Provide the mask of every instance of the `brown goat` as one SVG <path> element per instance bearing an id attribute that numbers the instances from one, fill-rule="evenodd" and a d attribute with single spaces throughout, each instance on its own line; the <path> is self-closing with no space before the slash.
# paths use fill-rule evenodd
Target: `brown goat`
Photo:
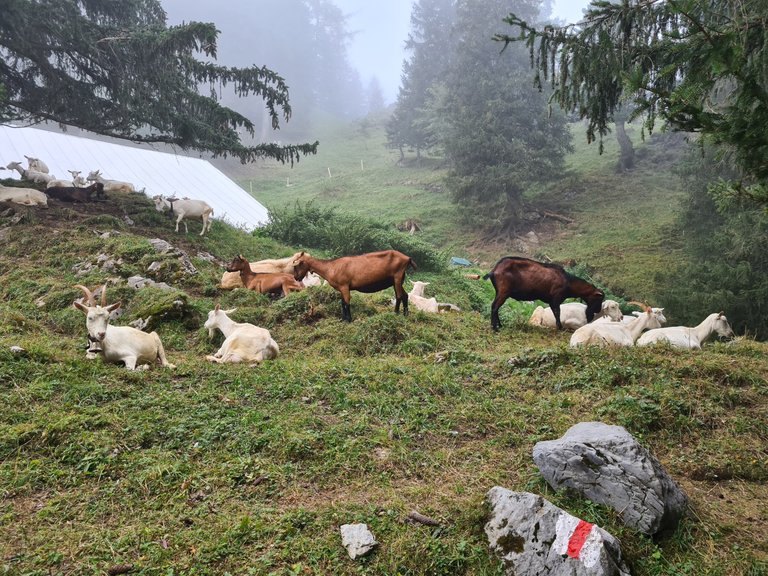
<path id="1" fill-rule="evenodd" d="M 289 292 L 303 290 L 304 286 L 300 283 L 296 281 L 292 275 L 285 273 L 254 273 L 251 269 L 249 262 L 244 259 L 242 255 L 237 255 L 227 268 L 227 272 L 232 272 L 239 271 L 242 282 L 245 287 L 263 294 L 274 293 L 281 293 L 286 296 Z"/>
<path id="2" fill-rule="evenodd" d="M 493 330 L 498 330 L 501 326 L 498 310 L 508 298 L 524 301 L 531 300 L 541 300 L 549 304 L 554 315 L 558 329 L 562 329 L 560 317 L 560 305 L 567 297 L 582 298 L 587 305 L 586 314 L 587 322 L 591 322 L 595 314 L 600 312 L 604 296 L 603 292 L 584 280 L 567 273 L 560 265 L 537 262 L 526 258 L 514 257 L 503 257 L 483 279 L 490 279 L 496 291 L 491 310 L 491 325 Z"/>
<path id="3" fill-rule="evenodd" d="M 92 196 L 95 192 L 97 198 L 105 198 L 104 189 L 104 185 L 98 182 L 96 182 L 86 187 L 75 187 L 51 186 L 45 190 L 46 194 L 51 198 L 67 202 L 81 202 L 83 203 L 92 201 Z"/>
<path id="4" fill-rule="evenodd" d="M 402 302 L 404 315 L 408 315 L 408 295 L 403 286 L 406 271 L 409 266 L 416 268 L 415 262 L 408 256 L 393 249 L 354 256 L 347 256 L 331 260 L 323 260 L 312 257 L 302 252 L 294 261 L 294 276 L 296 280 L 302 280 L 310 270 L 322 277 L 342 295 L 342 319 L 351 323 L 352 318 L 350 307 L 351 290 L 369 293 L 380 291 L 389 287 L 394 287 L 396 297 L 395 312 L 398 313 Z"/>

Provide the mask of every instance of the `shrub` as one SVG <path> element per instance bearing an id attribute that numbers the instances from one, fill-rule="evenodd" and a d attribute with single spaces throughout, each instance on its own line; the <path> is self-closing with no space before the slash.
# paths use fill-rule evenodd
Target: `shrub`
<path id="1" fill-rule="evenodd" d="M 446 258 L 427 243 L 418 238 L 400 232 L 379 221 L 354 215 L 339 212 L 334 208 L 318 208 L 311 201 L 304 204 L 297 202 L 293 209 L 271 210 L 269 214 L 269 223 L 264 227 L 255 231 L 254 235 L 263 235 L 291 245 L 323 250 L 333 257 L 391 249 L 399 250 L 412 258 L 420 269 L 436 271 L 444 269 Z"/>

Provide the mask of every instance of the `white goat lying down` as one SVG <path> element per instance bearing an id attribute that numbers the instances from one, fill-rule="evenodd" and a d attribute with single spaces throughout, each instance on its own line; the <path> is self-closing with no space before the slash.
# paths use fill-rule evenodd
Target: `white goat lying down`
<path id="1" fill-rule="evenodd" d="M 36 189 L 0 186 L 0 201 L 5 201 L 28 206 L 37 206 L 48 207 L 48 198 L 46 194 Z"/>
<path id="2" fill-rule="evenodd" d="M 645 329 L 661 328 L 658 315 L 649 308 L 627 325 L 621 322 L 594 322 L 578 328 L 571 337 L 570 344 L 572 348 L 589 345 L 600 346 L 623 346 L 628 347 L 633 346 Z"/>
<path id="3" fill-rule="evenodd" d="M 81 285 L 75 285 L 84 292 L 87 304 L 76 301 L 72 304 L 86 315 L 86 325 L 90 344 L 89 353 L 102 353 L 104 361 L 112 363 L 123 362 L 128 370 L 134 370 L 137 365 L 152 364 L 159 360 L 162 366 L 170 368 L 176 367 L 167 361 L 162 343 L 156 332 L 146 333 L 130 326 L 109 326 L 110 313 L 121 306 L 120 302 L 106 306 L 106 283 L 102 288 L 100 305 L 96 304 L 93 295 L 89 289 Z"/>
<path id="4" fill-rule="evenodd" d="M 23 169 L 20 162 L 11 162 L 5 167 L 10 170 L 17 170 L 19 173 L 22 179 L 33 181 L 39 183 L 46 183 L 56 178 L 54 176 L 47 173 L 31 169 Z"/>
<path id="5" fill-rule="evenodd" d="M 157 195 L 153 197 L 157 211 L 164 212 L 169 210 L 177 216 L 175 232 L 179 232 L 179 223 L 187 219 L 196 219 L 201 218 L 203 223 L 200 235 L 202 236 L 206 231 L 210 231 L 212 223 L 210 219 L 214 211 L 212 207 L 204 201 L 186 198 L 165 198 L 161 195 Z M 188 233 L 187 221 L 184 221 L 185 233 Z"/>
<path id="6" fill-rule="evenodd" d="M 732 338 L 734 333 L 723 312 L 711 314 L 702 322 L 695 327 L 687 327 L 681 326 L 652 329 L 642 335 L 637 342 L 638 347 L 660 343 L 667 343 L 674 347 L 695 350 L 700 350 L 703 343 L 716 334 L 722 337 Z"/>
<path id="7" fill-rule="evenodd" d="M 410 292 L 408 301 L 410 306 L 422 311 L 432 313 L 451 311 L 460 311 L 459 307 L 449 303 L 445 303 L 437 302 L 435 297 L 427 298 L 424 295 L 426 286 L 430 284 L 429 282 L 417 281 L 413 281 L 413 286 Z"/>
<path id="8" fill-rule="evenodd" d="M 86 181 L 95 182 L 103 183 L 105 192 L 136 192 L 134 184 L 115 180 L 105 179 L 99 170 L 91 171 L 86 178 Z"/>
<path id="9" fill-rule="evenodd" d="M 49 173 L 49 169 L 47 165 L 41 160 L 39 158 L 31 157 L 24 155 L 28 162 L 29 170 L 45 173 Z"/>
<path id="10" fill-rule="evenodd" d="M 587 307 L 586 304 L 575 302 L 560 304 L 560 318 L 564 329 L 571 330 L 575 330 L 587 324 L 586 311 Z M 550 307 L 546 307 L 538 306 L 532 314 L 529 320 L 529 324 L 547 327 L 553 329 L 557 327 L 554 315 Z M 606 321 L 621 321 L 623 317 L 619 304 L 613 300 L 605 300 L 602 304 L 600 312 L 594 316 L 593 323 L 599 319 Z"/>
<path id="11" fill-rule="evenodd" d="M 255 273 L 284 273 L 293 275 L 294 271 L 293 261 L 302 253 L 300 252 L 292 256 L 280 259 L 267 259 L 255 262 L 250 262 L 251 270 Z M 224 289 L 244 288 L 239 272 L 224 272 L 222 276 L 219 288 Z"/>
<path id="12" fill-rule="evenodd" d="M 214 310 L 210 311 L 204 326 L 208 331 L 211 338 L 217 328 L 224 334 L 225 340 L 219 350 L 213 355 L 206 356 L 206 360 L 219 363 L 232 362 L 248 362 L 259 363 L 265 360 L 277 358 L 279 352 L 279 348 L 276 342 L 272 339 L 269 331 L 249 323 L 236 323 L 227 316 L 234 312 L 236 308 L 224 311 L 217 303 Z"/>

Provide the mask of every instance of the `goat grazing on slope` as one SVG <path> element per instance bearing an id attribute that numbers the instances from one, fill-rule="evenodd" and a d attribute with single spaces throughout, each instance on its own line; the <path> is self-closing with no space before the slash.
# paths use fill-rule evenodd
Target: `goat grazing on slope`
<path id="1" fill-rule="evenodd" d="M 720 312 L 711 314 L 697 326 L 691 327 L 679 326 L 653 329 L 641 335 L 637 342 L 638 347 L 659 343 L 667 343 L 674 347 L 695 350 L 700 350 L 702 345 L 715 334 L 727 338 L 732 338 L 734 333 L 724 313 Z"/>
<path id="2" fill-rule="evenodd" d="M 276 293 L 282 293 L 284 296 L 293 291 L 299 291 L 304 289 L 303 285 L 295 279 L 292 275 L 284 273 L 256 273 L 252 272 L 249 262 L 240 255 L 235 257 L 227 268 L 227 272 L 239 272 L 243 286 L 251 290 L 257 291 L 263 294 Z"/>
<path id="3" fill-rule="evenodd" d="M 214 211 L 212 207 L 204 201 L 185 198 L 180 199 L 174 198 L 165 198 L 161 195 L 153 196 L 157 211 L 163 212 L 169 210 L 173 214 L 177 215 L 175 232 L 179 232 L 179 223 L 187 219 L 196 219 L 201 218 L 203 224 L 200 236 L 204 235 L 206 231 L 210 231 L 212 223 L 210 219 Z M 187 221 L 184 221 L 185 233 L 188 233 Z"/>
<path id="4" fill-rule="evenodd" d="M 560 317 L 562 325 L 565 329 L 573 331 L 587 324 L 586 311 L 587 306 L 584 304 L 571 302 L 560 305 Z M 601 319 L 604 321 L 621 321 L 623 317 L 618 302 L 609 299 L 602 303 L 600 312 L 594 315 L 594 321 Z M 537 306 L 529 320 L 529 324 L 551 328 L 557 327 L 554 315 L 551 308 L 545 308 L 541 306 Z"/>
<path id="5" fill-rule="evenodd" d="M 106 306 L 106 283 L 102 288 L 100 305 L 96 304 L 94 297 L 89 289 L 81 285 L 75 285 L 85 294 L 86 304 L 76 301 L 72 304 L 86 315 L 86 324 L 90 346 L 89 353 L 102 353 L 104 361 L 111 363 L 123 362 L 128 370 L 134 370 L 137 365 L 151 364 L 159 360 L 162 366 L 169 368 L 176 368 L 167 361 L 162 343 L 156 332 L 146 333 L 130 326 L 109 326 L 110 313 L 121 306 L 120 302 Z"/>
<path id="6" fill-rule="evenodd" d="M 294 270 L 293 261 L 300 253 L 297 253 L 292 256 L 280 259 L 267 259 L 249 263 L 252 272 L 257 273 L 283 273 L 293 275 Z M 239 272 L 227 272 L 225 271 L 222 276 L 219 288 L 224 289 L 231 289 L 244 287 Z"/>
<path id="7" fill-rule="evenodd" d="M 604 293 L 591 284 L 566 272 L 560 265 L 543 263 L 520 257 L 505 257 L 500 259 L 491 271 L 483 279 L 490 279 L 494 287 L 496 294 L 491 307 L 491 325 L 493 330 L 498 330 L 501 326 L 499 315 L 499 309 L 508 298 L 524 301 L 539 300 L 549 303 L 558 329 L 564 329 L 560 317 L 560 307 L 565 298 L 582 298 L 587 304 L 585 314 L 587 322 L 591 322 L 595 315 L 600 312 L 604 298 Z"/>
<path id="8" fill-rule="evenodd" d="M 136 192 L 135 186 L 131 183 L 107 179 L 105 179 L 99 170 L 91 171 L 86 178 L 87 181 L 95 182 L 99 182 L 104 185 L 105 192 Z"/>
<path id="9" fill-rule="evenodd" d="M 294 261 L 294 278 L 300 282 L 309 271 L 316 273 L 326 280 L 335 289 L 340 292 L 342 300 L 342 320 L 352 322 L 350 306 L 351 290 L 368 293 L 377 292 L 390 287 L 394 287 L 396 298 L 394 312 L 398 313 L 402 302 L 404 315 L 408 315 L 408 295 L 403 287 L 406 270 L 410 267 L 416 268 L 414 261 L 408 256 L 396 250 L 386 250 L 355 256 L 346 256 L 331 260 L 323 260 L 312 257 L 302 252 Z"/>
<path id="10" fill-rule="evenodd" d="M 577 329 L 571 337 L 569 345 L 573 348 L 587 345 L 602 346 L 619 346 L 632 347 L 645 329 L 661 328 L 659 317 L 651 308 L 646 307 L 646 311 L 628 324 L 620 322 L 601 322 L 588 324 Z"/>
<path id="11" fill-rule="evenodd" d="M 48 208 L 48 198 L 45 193 L 35 189 L 29 188 L 10 187 L 0 186 L 0 201 L 5 201 L 27 206 L 40 206 L 44 208 Z"/>
<path id="12" fill-rule="evenodd" d="M 277 344 L 272 338 L 269 331 L 249 323 L 236 323 L 227 316 L 235 312 L 236 308 L 222 311 L 217 303 L 215 309 L 209 312 L 204 326 L 208 331 L 209 337 L 213 337 L 216 329 L 220 330 L 226 338 L 219 350 L 213 355 L 206 356 L 206 360 L 219 363 L 225 363 L 250 362 L 259 363 L 264 360 L 273 359 L 279 355 L 279 348 Z"/>

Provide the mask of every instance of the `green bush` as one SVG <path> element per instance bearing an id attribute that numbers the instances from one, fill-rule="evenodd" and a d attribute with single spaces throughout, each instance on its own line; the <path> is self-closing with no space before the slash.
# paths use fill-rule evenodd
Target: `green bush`
<path id="1" fill-rule="evenodd" d="M 269 214 L 269 223 L 264 227 L 255 231 L 255 235 L 266 236 L 290 245 L 324 250 L 332 257 L 357 254 L 389 249 L 398 250 L 408 255 L 416 262 L 418 269 L 436 271 L 444 269 L 446 258 L 426 242 L 393 229 L 381 222 L 359 216 L 339 212 L 334 208 L 319 208 L 311 202 L 304 204 L 297 202 L 293 209 L 271 210 Z"/>

